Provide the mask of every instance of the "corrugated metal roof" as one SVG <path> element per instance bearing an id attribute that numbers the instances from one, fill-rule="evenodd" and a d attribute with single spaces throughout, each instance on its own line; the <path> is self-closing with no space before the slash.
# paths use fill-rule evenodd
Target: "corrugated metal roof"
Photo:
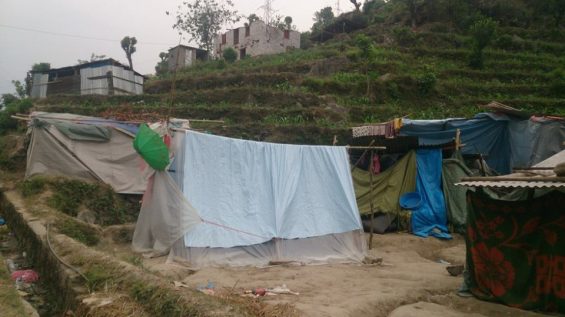
<path id="1" fill-rule="evenodd" d="M 505 188 L 565 188 L 565 182 L 546 182 L 541 180 L 539 181 L 484 181 L 462 182 L 454 184 L 457 186 L 476 187 L 482 187 Z"/>

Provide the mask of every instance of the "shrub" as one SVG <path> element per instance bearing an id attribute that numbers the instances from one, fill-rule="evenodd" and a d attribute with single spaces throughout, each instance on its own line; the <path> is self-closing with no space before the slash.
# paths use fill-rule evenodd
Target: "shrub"
<path id="1" fill-rule="evenodd" d="M 430 94 L 435 88 L 437 82 L 437 78 L 434 72 L 433 73 L 430 69 L 426 69 L 425 72 L 424 72 L 416 77 L 416 81 L 418 88 L 419 94 L 422 96 L 426 96 Z"/>
<path id="2" fill-rule="evenodd" d="M 395 41 L 398 45 L 403 46 L 411 46 L 415 44 L 417 40 L 417 36 L 410 28 L 406 27 L 396 27 L 392 30 L 392 34 Z"/>
<path id="3" fill-rule="evenodd" d="M 19 188 L 23 196 L 26 197 L 32 196 L 40 193 L 44 190 L 46 182 L 44 178 L 39 177 L 36 177 L 26 180 L 19 185 Z"/>
<path id="4" fill-rule="evenodd" d="M 485 47 L 489 45 L 495 35 L 497 26 L 497 22 L 489 18 L 485 18 L 479 20 L 472 25 L 469 31 L 473 39 L 473 46 L 472 51 L 469 57 L 469 65 L 474 68 L 482 68 L 484 63 L 483 57 L 482 53 Z"/>
<path id="5" fill-rule="evenodd" d="M 226 48 L 223 52 L 223 58 L 226 62 L 230 63 L 234 63 L 237 59 L 237 52 L 232 48 Z"/>

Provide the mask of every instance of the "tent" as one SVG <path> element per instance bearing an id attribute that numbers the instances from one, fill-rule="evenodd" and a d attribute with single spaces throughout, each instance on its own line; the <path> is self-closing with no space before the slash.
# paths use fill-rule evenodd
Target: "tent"
<path id="1" fill-rule="evenodd" d="M 87 181 L 100 181 L 110 185 L 116 192 L 126 194 L 142 194 L 145 190 L 147 183 L 140 169 L 142 161 L 131 145 L 133 141 L 133 137 L 137 130 L 137 126 L 115 121 L 69 114 L 36 112 L 31 115 L 30 127 L 31 139 L 27 155 L 26 178 L 36 175 L 44 175 L 63 176 L 81 179 Z"/>
<path id="2" fill-rule="evenodd" d="M 502 303 L 524 309 L 550 312 L 565 313 L 565 233 L 565 214 L 562 209 L 565 204 L 565 182 L 558 178 L 550 168 L 565 162 L 565 150 L 538 164 L 526 173 L 515 173 L 510 175 L 465 181 L 457 185 L 477 188 L 468 192 L 469 209 L 467 233 L 467 265 L 470 273 L 469 286 L 472 293 L 479 298 Z M 502 188 L 517 192 L 517 194 L 498 195 L 494 190 Z"/>
<path id="3" fill-rule="evenodd" d="M 156 172 L 149 184 L 134 233 L 133 247 L 137 252 L 171 250 L 171 256 L 183 258 L 195 266 L 264 266 L 273 261 L 296 261 L 304 263 L 316 263 L 362 261 L 366 248 L 345 147 L 288 145 L 239 140 L 189 131 L 174 133 L 171 144 L 174 157 L 168 172 Z"/>

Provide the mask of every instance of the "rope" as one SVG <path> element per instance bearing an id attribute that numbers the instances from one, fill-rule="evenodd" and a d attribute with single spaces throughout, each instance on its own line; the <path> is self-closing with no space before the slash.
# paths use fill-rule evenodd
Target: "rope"
<path id="1" fill-rule="evenodd" d="M 60 263 L 61 263 L 81 276 L 87 283 L 88 286 L 89 282 L 89 279 L 82 273 L 79 270 L 67 263 L 57 255 L 52 246 L 49 238 L 50 224 L 47 224 L 46 237 L 47 243 L 49 248 L 52 253 Z M 90 287 L 89 289 L 89 293 L 91 293 Z"/>
<path id="2" fill-rule="evenodd" d="M 204 224 L 205 223 L 223 228 L 227 230 L 233 231 L 244 234 L 252 236 L 263 239 L 270 240 L 271 238 L 258 235 L 244 231 L 234 228 L 217 223 L 206 220 L 201 218 L 201 220 Z"/>

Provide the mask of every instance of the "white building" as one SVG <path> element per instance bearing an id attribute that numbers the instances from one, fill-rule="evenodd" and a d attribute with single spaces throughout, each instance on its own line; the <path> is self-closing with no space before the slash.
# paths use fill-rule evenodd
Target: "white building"
<path id="1" fill-rule="evenodd" d="M 105 59 L 97 61 L 66 67 L 41 71 L 31 71 L 32 79 L 31 97 L 36 98 L 44 98 L 51 95 L 57 95 L 61 94 L 72 95 L 134 95 L 143 94 L 144 76 L 117 61 L 113 59 Z"/>
<path id="2" fill-rule="evenodd" d="M 232 48 L 238 52 L 238 59 L 248 56 L 256 56 L 283 53 L 292 48 L 300 48 L 300 33 L 293 30 L 281 30 L 275 27 L 267 26 L 263 21 L 256 21 L 247 26 L 234 29 L 219 35 L 215 38 L 214 49 L 214 53 L 217 58 L 220 58 L 226 48 Z"/>

